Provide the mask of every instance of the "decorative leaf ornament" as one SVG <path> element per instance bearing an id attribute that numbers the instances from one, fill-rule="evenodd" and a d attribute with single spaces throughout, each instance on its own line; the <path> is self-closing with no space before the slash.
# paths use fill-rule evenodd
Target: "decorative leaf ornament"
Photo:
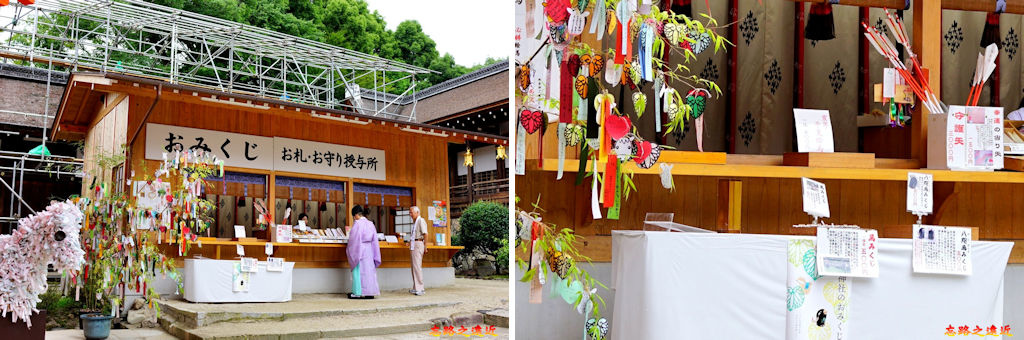
<path id="1" fill-rule="evenodd" d="M 647 98 L 645 94 L 641 92 L 634 92 L 632 96 L 634 107 L 634 111 L 638 118 L 642 116 L 645 111 L 646 107 L 646 102 Z"/>
<path id="2" fill-rule="evenodd" d="M 647 169 L 651 168 L 657 162 L 660 157 L 661 147 L 657 144 L 646 141 L 643 141 L 639 146 L 640 151 L 637 158 L 633 158 L 640 168 Z"/>
<path id="3" fill-rule="evenodd" d="M 581 98 L 585 98 L 588 90 L 588 82 L 587 77 L 581 74 L 576 77 L 574 87 L 576 92 Z"/>
<path id="4" fill-rule="evenodd" d="M 546 118 L 544 113 L 539 111 L 532 111 L 527 109 L 523 109 L 520 114 L 520 122 L 521 126 L 525 129 L 528 134 L 532 134 L 539 130 L 544 123 L 544 121 Z"/>
<path id="5" fill-rule="evenodd" d="M 580 60 L 582 64 L 586 69 L 589 77 L 594 77 L 598 76 L 604 67 L 604 57 L 599 54 L 591 55 L 585 54 L 580 56 Z"/>
<path id="6" fill-rule="evenodd" d="M 603 340 L 606 338 L 609 328 L 608 322 L 605 318 L 595 319 L 591 318 L 586 322 L 587 334 L 588 334 L 592 340 Z"/>
<path id="7" fill-rule="evenodd" d="M 710 92 L 705 89 L 693 89 L 687 93 L 686 100 L 687 105 L 689 105 L 691 109 L 690 116 L 692 118 L 698 118 L 702 116 L 705 110 L 707 101 L 710 96 Z"/>
<path id="8" fill-rule="evenodd" d="M 582 140 L 584 136 L 584 128 L 582 125 L 574 124 L 568 124 L 566 128 L 565 135 L 567 145 L 573 147 L 578 145 Z"/>
<path id="9" fill-rule="evenodd" d="M 687 31 L 687 36 L 690 40 L 694 40 L 690 44 L 691 49 L 694 54 L 699 54 L 708 48 L 711 44 L 711 38 L 709 34 L 705 32 L 703 33 L 699 33 L 695 31 Z"/>
<path id="10" fill-rule="evenodd" d="M 517 70 L 517 84 L 520 91 L 526 92 L 529 87 L 531 83 L 530 76 L 530 69 L 529 65 L 525 64 L 520 66 Z"/>
<path id="11" fill-rule="evenodd" d="M 686 33 L 686 26 L 681 24 L 675 23 L 667 23 L 663 25 L 663 33 L 669 44 L 678 44 Z"/>

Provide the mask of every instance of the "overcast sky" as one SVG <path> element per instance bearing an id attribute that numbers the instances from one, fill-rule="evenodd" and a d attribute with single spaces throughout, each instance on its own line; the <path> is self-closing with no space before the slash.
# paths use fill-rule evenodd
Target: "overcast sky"
<path id="1" fill-rule="evenodd" d="M 487 57 L 506 58 L 510 55 L 514 47 L 514 2 L 507 0 L 367 0 L 371 11 L 376 10 L 384 17 L 389 29 L 394 30 L 400 22 L 407 20 L 417 20 L 426 32 L 437 44 L 437 48 L 441 54 L 450 53 L 459 65 L 470 66 L 484 62 Z"/>

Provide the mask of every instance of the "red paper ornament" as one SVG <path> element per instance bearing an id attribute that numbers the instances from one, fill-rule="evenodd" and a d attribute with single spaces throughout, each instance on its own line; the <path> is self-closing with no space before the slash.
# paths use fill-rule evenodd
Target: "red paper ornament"
<path id="1" fill-rule="evenodd" d="M 606 130 L 609 134 L 612 139 L 619 139 L 626 135 L 630 131 L 631 123 L 629 118 L 624 116 L 611 115 L 606 118 L 605 125 Z"/>

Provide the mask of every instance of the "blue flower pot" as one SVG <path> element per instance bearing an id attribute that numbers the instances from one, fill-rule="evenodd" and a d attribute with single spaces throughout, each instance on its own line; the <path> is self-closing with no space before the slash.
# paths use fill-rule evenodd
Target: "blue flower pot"
<path id="1" fill-rule="evenodd" d="M 85 338 L 89 340 L 95 340 L 106 339 L 110 333 L 112 316 L 100 314 L 87 314 L 79 316 L 83 322 L 83 327 Z"/>

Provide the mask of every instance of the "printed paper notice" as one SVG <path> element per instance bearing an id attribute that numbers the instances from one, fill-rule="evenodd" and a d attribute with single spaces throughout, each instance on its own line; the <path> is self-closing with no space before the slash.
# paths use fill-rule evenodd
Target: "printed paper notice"
<path id="1" fill-rule="evenodd" d="M 818 276 L 815 260 L 815 240 L 806 236 L 789 239 L 788 252 L 787 290 L 787 322 L 786 339 L 793 340 L 834 340 L 847 339 L 852 281 L 845 277 Z"/>
<path id="2" fill-rule="evenodd" d="M 257 272 L 257 258 L 242 257 L 240 263 L 242 272 L 253 273 Z"/>
<path id="3" fill-rule="evenodd" d="M 267 272 L 282 272 L 284 267 L 284 259 L 275 257 L 267 257 Z"/>
<path id="4" fill-rule="evenodd" d="M 1001 107 L 982 107 L 950 106 L 947 121 L 946 141 L 947 165 L 950 169 L 959 170 L 990 170 L 1003 168 L 1003 120 Z"/>
<path id="5" fill-rule="evenodd" d="M 817 229 L 816 251 L 817 269 L 821 275 L 830 276 L 877 277 L 879 273 L 877 247 L 877 231 L 857 228 L 834 228 L 822 227 Z"/>
<path id="6" fill-rule="evenodd" d="M 818 217 L 830 217 L 830 213 L 826 188 L 824 184 L 807 178 L 802 178 L 803 196 L 803 205 L 804 211 L 810 215 Z"/>
<path id="7" fill-rule="evenodd" d="M 964 227 L 949 227 L 925 225 L 913 225 L 913 270 L 917 273 L 926 273 L 972 275 L 971 247 L 972 229 Z"/>
<path id="8" fill-rule="evenodd" d="M 794 123 L 796 128 L 798 149 L 799 152 L 834 152 L 833 134 L 829 111 L 825 110 L 801 109 L 794 108 Z"/>
<path id="9" fill-rule="evenodd" d="M 907 211 L 920 215 L 927 215 L 932 213 L 933 209 L 933 176 L 930 174 L 908 172 L 907 191 Z"/>

